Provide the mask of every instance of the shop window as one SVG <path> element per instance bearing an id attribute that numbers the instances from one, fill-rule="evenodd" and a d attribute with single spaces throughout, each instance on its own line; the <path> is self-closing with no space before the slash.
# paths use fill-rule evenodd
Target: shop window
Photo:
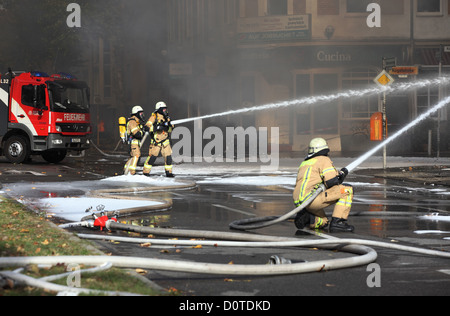
<path id="1" fill-rule="evenodd" d="M 417 0 L 417 12 L 422 13 L 440 13 L 441 11 L 441 0 Z"/>
<path id="2" fill-rule="evenodd" d="M 310 107 L 304 107 L 297 110 L 296 115 L 296 131 L 298 135 L 305 134 L 309 134 L 311 129 L 311 112 Z M 296 97 L 299 99 L 311 96 L 311 92 L 310 75 L 308 74 L 297 74 L 296 77 Z"/>
<path id="3" fill-rule="evenodd" d="M 268 14 L 271 15 L 287 15 L 288 11 L 287 0 L 268 0 Z"/>
<path id="4" fill-rule="evenodd" d="M 372 114 L 378 111 L 378 96 L 366 96 L 368 97 L 354 98 L 347 98 L 343 100 L 343 108 L 342 119 L 369 119 Z M 350 72 L 344 73 L 342 80 L 342 87 L 343 91 L 352 90 L 361 90 L 366 89 L 372 85 L 373 85 L 373 80 L 377 75 L 376 71 L 373 71 L 369 69 L 355 69 Z"/>
<path id="5" fill-rule="evenodd" d="M 314 133 L 331 134 L 338 134 L 338 125 L 339 121 L 338 114 L 338 101 L 334 100 L 320 105 L 320 103 L 313 107 L 314 115 Z M 318 96 L 321 95 L 329 95 L 338 92 L 338 74 L 314 74 L 314 95 Z"/>
<path id="6" fill-rule="evenodd" d="M 417 94 L 417 115 L 419 115 L 427 111 L 433 106 L 437 104 L 439 99 L 439 89 L 436 87 L 425 87 L 427 88 L 418 89 Z M 433 117 L 437 117 L 437 116 L 436 112 L 433 116 Z"/>

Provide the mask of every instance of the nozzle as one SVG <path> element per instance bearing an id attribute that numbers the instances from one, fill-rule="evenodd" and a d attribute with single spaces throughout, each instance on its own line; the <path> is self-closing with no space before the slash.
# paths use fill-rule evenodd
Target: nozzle
<path id="1" fill-rule="evenodd" d="M 274 255 L 270 257 L 268 264 L 273 265 L 288 264 L 292 264 L 292 261 L 288 259 L 282 257 L 276 256 L 278 255 Z"/>

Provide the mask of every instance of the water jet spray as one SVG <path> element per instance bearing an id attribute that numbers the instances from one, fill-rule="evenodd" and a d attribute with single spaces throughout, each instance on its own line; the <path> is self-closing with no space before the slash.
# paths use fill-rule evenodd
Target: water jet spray
<path id="1" fill-rule="evenodd" d="M 376 87 L 357 90 L 349 90 L 330 95 L 324 95 L 308 97 L 287 101 L 278 102 L 245 108 L 231 110 L 219 113 L 206 115 L 195 117 L 176 120 L 171 122 L 175 125 L 177 125 L 199 120 L 225 116 L 273 109 L 294 106 L 307 106 L 325 103 L 344 98 L 358 98 L 370 96 L 378 94 L 382 92 L 390 93 L 397 92 L 407 91 L 412 89 L 416 89 L 434 85 L 445 84 L 450 82 L 450 77 L 440 77 L 442 78 L 423 80 L 415 82 L 395 84 L 388 87 Z"/>
<path id="2" fill-rule="evenodd" d="M 421 122 L 442 108 L 450 103 L 450 97 L 447 97 L 431 108 L 427 111 L 418 116 L 416 119 L 411 122 L 395 133 L 390 137 L 354 161 L 346 167 L 350 173 L 352 171 L 366 160 L 373 155 L 379 150 L 399 137 L 407 131 Z"/>

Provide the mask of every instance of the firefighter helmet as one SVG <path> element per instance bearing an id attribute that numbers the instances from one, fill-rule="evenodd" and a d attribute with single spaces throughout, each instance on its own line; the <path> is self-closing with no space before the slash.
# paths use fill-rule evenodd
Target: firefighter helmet
<path id="1" fill-rule="evenodd" d="M 139 113 L 139 112 L 143 112 L 144 111 L 142 107 L 137 105 L 138 106 L 134 106 L 132 109 L 132 115 L 135 115 Z"/>
<path id="2" fill-rule="evenodd" d="M 165 103 L 161 101 L 162 102 L 158 102 L 155 107 L 156 110 L 159 110 L 161 108 L 165 108 L 167 107 L 166 103 Z"/>
<path id="3" fill-rule="evenodd" d="M 137 105 L 132 108 L 132 112 L 131 115 L 134 116 L 135 116 L 140 119 L 138 120 L 145 121 L 144 111 L 142 107 Z"/>
<path id="4" fill-rule="evenodd" d="M 310 157 L 325 149 L 329 149 L 328 145 L 325 139 L 321 138 L 316 138 L 312 139 L 309 146 L 308 155 Z"/>

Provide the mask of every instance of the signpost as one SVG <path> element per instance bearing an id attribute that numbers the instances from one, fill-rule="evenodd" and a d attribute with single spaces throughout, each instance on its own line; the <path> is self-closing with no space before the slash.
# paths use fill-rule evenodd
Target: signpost
<path id="1" fill-rule="evenodd" d="M 396 63 L 396 59 L 394 58 L 387 59 L 383 58 L 383 71 L 373 80 L 377 85 L 381 87 L 386 87 L 390 85 L 395 81 L 393 77 L 386 71 L 389 68 L 394 68 Z M 387 128 L 386 107 L 386 93 L 387 92 L 383 91 L 383 104 L 382 109 L 383 131 L 383 141 L 388 137 L 386 132 Z M 386 145 L 383 148 L 383 169 L 386 169 L 387 164 L 386 157 Z"/>

